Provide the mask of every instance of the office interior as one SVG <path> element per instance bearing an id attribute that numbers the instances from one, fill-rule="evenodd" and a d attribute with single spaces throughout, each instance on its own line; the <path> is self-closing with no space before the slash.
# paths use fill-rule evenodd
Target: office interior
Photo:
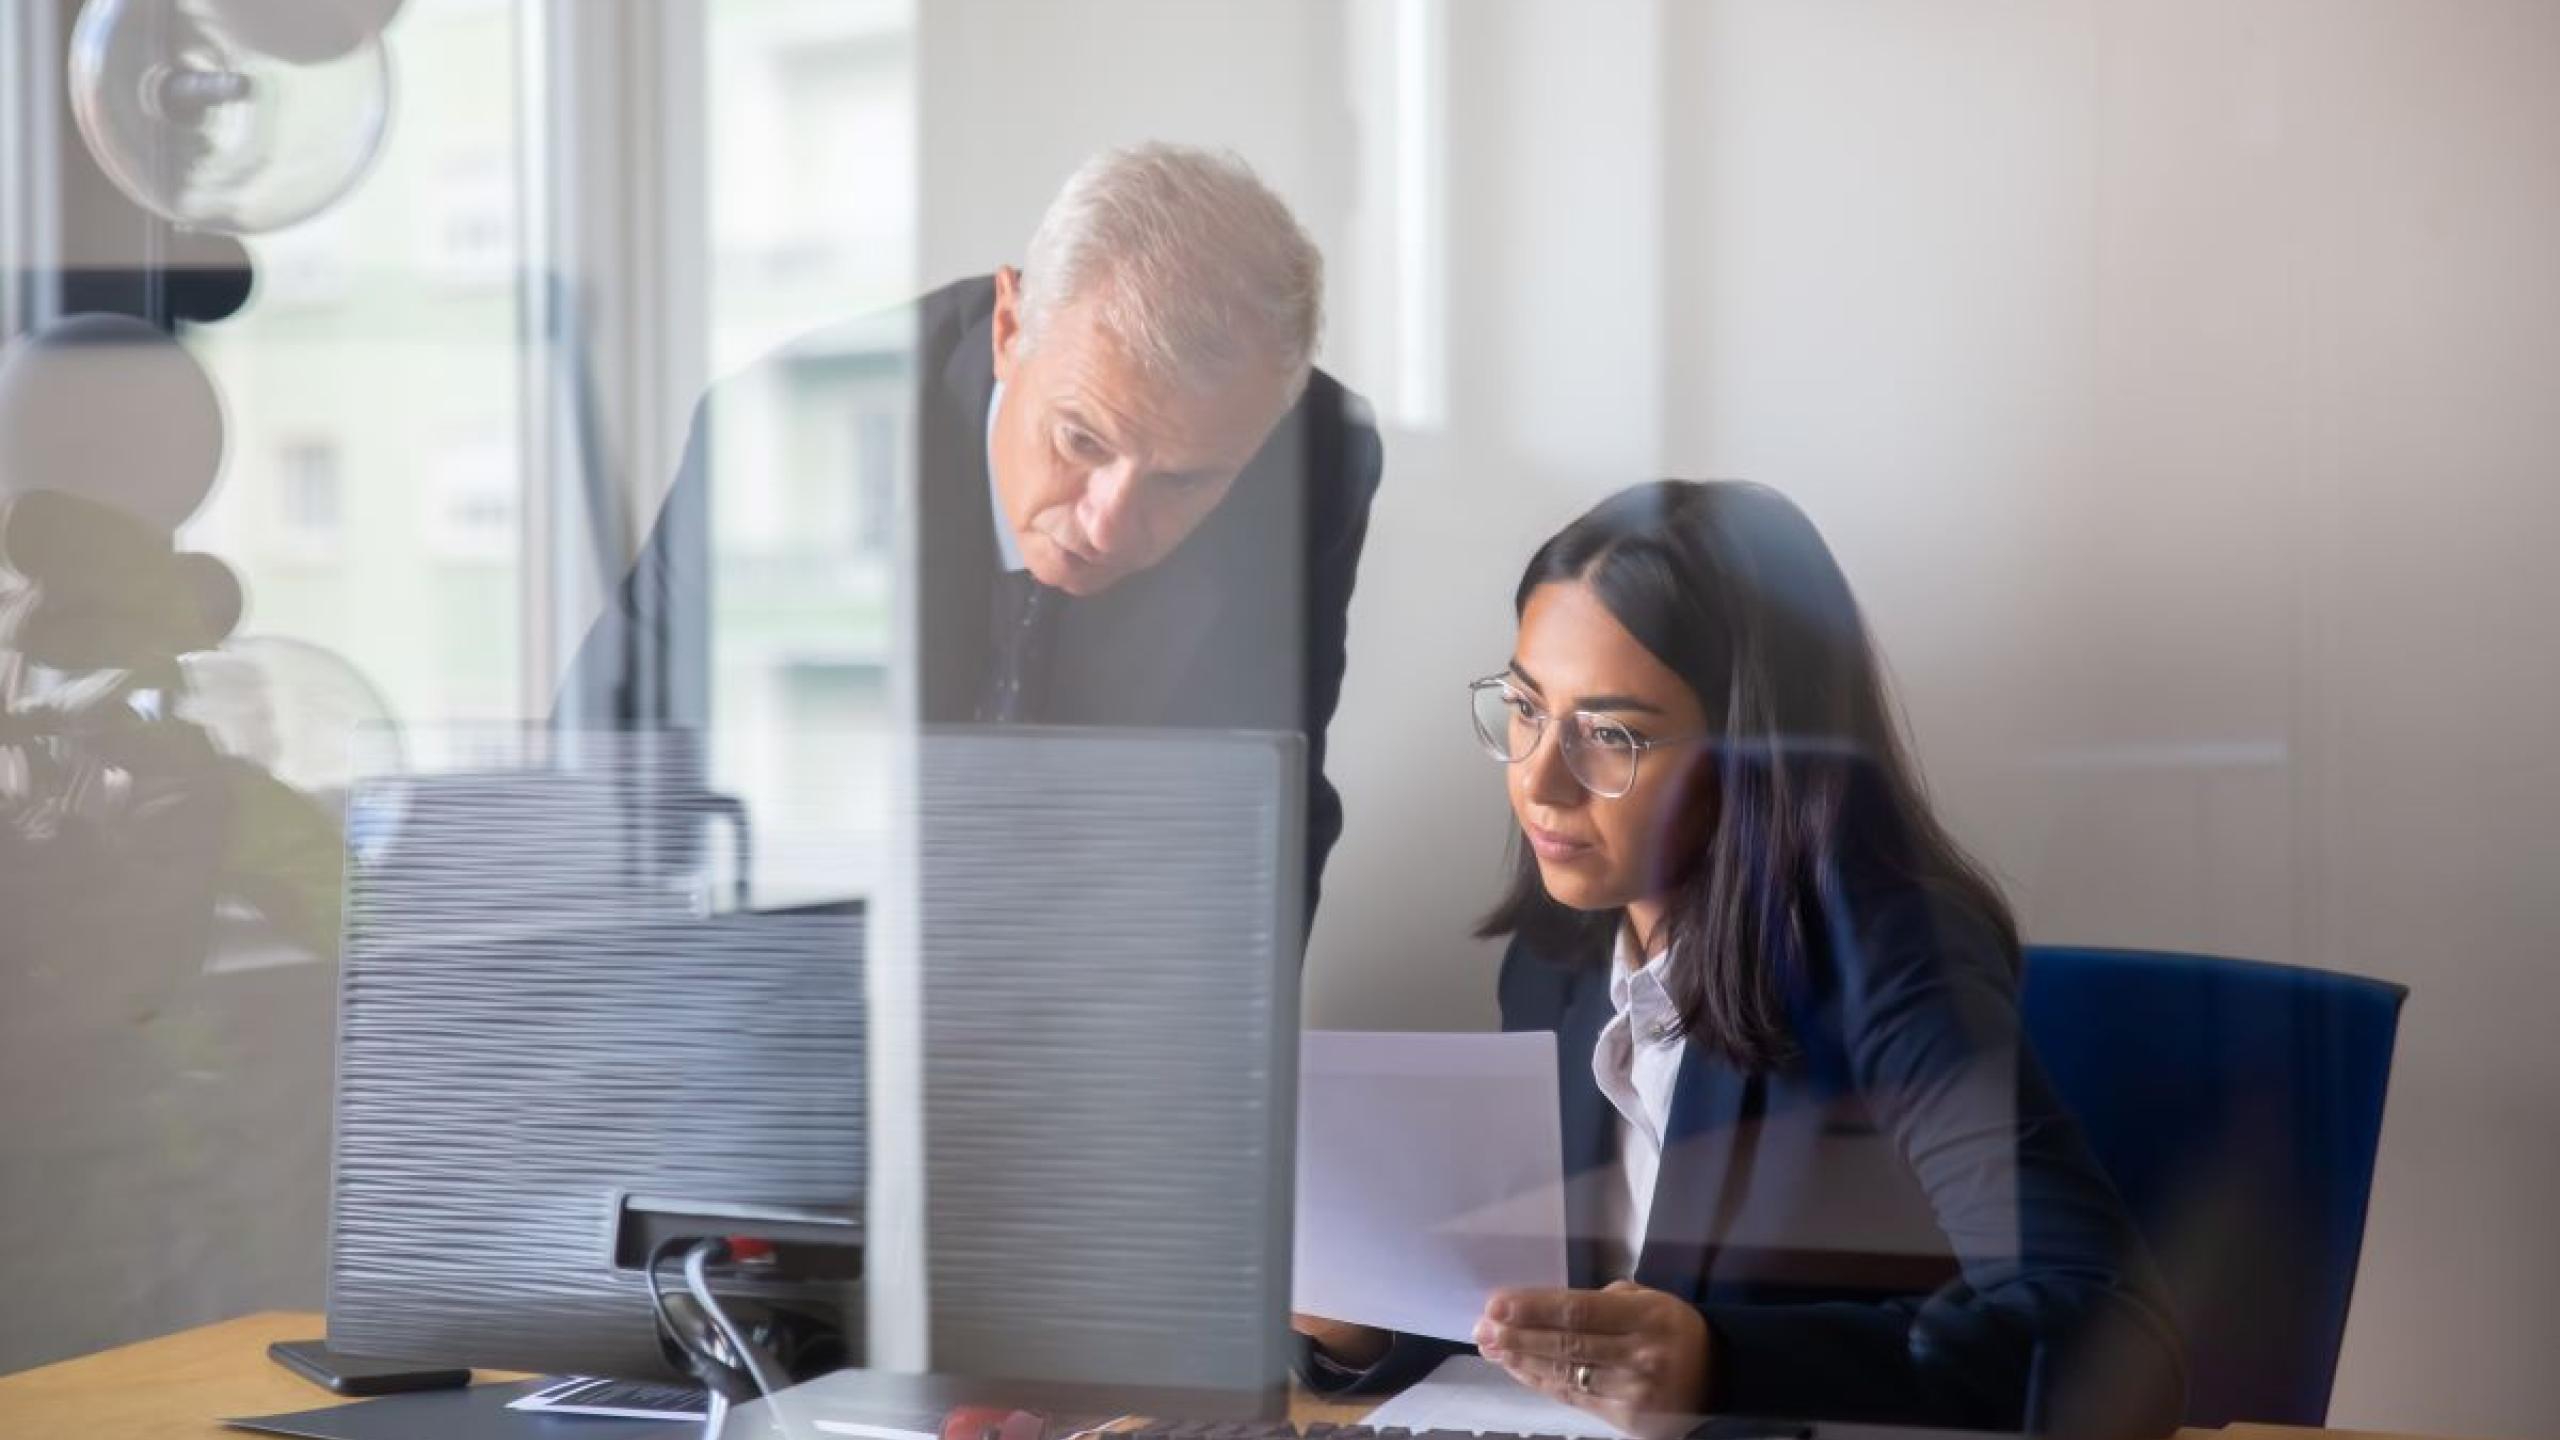
<path id="1" fill-rule="evenodd" d="M 0 882 L 0 1290 L 0 1376 L 260 1310 L 318 1311 L 327 1299 L 343 847 L 363 840 L 345 796 L 366 777 L 472 766 L 545 724 L 677 476 L 705 393 L 724 381 L 735 485 L 714 498 L 704 774 L 755 818 L 771 893 L 818 903 L 896 883 L 891 770 L 901 712 L 899 479 L 916 460 L 898 307 L 938 286 L 1014 264 L 1061 181 L 1094 153 L 1153 140 L 1232 151 L 1287 203 L 1326 262 L 1320 367 L 1366 400 L 1383 450 L 1323 766 L 1343 805 L 1293 1004 L 1309 1028 L 1490 1030 L 1502 942 L 1473 934 L 1503 875 L 1510 816 L 1458 705 L 1509 654 L 1521 562 L 1594 501 L 1653 477 L 1746 478 L 1778 489 L 1816 523 L 1858 591 L 1938 814 L 2002 887 L 2029 944 L 2236 957 L 2405 986 L 2328 1424 L 2346 1430 L 2523 1439 L 2560 1411 L 2548 1293 L 2560 1280 L 2560 981 L 2560 770 L 2548 740 L 2560 699 L 2560 425 L 2560 6 L 2504 0 L 346 0 L 371 28 L 327 71 L 277 81 L 275 152 L 215 197 L 154 188 L 145 139 L 74 113 L 120 79 L 112 31 L 152 6 L 24 0 L 0 15 L 0 333 L 21 358 L 62 325 L 119 314 L 175 334 L 1 412 L 8 504 L 57 443 L 135 468 L 115 493 L 237 580 L 238 624 L 170 648 L 193 717 L 326 825 L 257 831 L 273 870 L 198 896 L 154 883 L 222 839 L 136 821 L 120 859 L 50 859 L 28 770 L 0 767 L 20 862 Z M 0 640 L 11 724 L 35 725 L 34 672 Z M 42 560 L 12 555 L 0 591 L 24 594 Z M 36 944 L 79 923 L 76 960 Z"/>

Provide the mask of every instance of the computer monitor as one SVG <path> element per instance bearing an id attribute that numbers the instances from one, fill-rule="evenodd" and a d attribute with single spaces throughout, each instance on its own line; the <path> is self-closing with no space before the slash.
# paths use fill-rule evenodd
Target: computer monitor
<path id="1" fill-rule="evenodd" d="M 924 1167 L 875 1171 L 875 1201 L 920 1177 L 924 1222 L 920 1302 L 930 1335 L 929 1368 L 960 1375 L 1161 1386 L 1286 1398 L 1302 915 L 1303 743 L 1295 736 L 997 729 L 927 737 L 916 814 L 921 1086 L 882 1083 L 922 1101 Z M 920 1307 L 897 1305 L 874 1271 L 872 1325 L 908 1332 Z"/>
<path id="2" fill-rule="evenodd" d="M 623 841 L 525 817 L 575 817 L 573 826 L 684 823 L 630 793 L 627 765 L 599 777 L 529 766 L 512 783 L 410 777 L 353 871 L 342 988 L 329 1325 L 339 1349 L 509 1368 L 640 1377 L 668 1375 L 642 1273 L 650 1236 L 672 1216 L 738 1215 L 740 1234 L 792 1216 L 809 1223 L 807 1258 L 861 1231 L 871 1274 L 768 1287 L 762 1298 L 840 1311 L 859 1361 L 886 1322 L 908 1367 L 1012 1381 L 1077 1382 L 1274 1401 L 1284 1392 L 1301 884 L 1302 744 L 1294 736 L 1011 728 L 930 730 L 897 742 L 903 790 L 875 844 L 902 848 L 908 864 L 850 867 L 889 877 L 893 895 L 781 913 L 668 909 L 669 878 L 644 866 L 600 869 L 575 858 Z M 527 809 L 523 793 L 620 785 L 620 795 Z M 875 1132 L 897 1136 L 897 1165 L 872 1173 Z"/>
<path id="3" fill-rule="evenodd" d="M 494 759 L 471 770 L 362 779 L 352 797 L 335 1105 L 329 1298 L 331 1343 L 346 1351 L 627 1376 L 669 1375 L 643 1277 L 652 1217 L 705 1205 L 855 1220 L 864 1184 L 864 922 L 859 904 L 770 913 L 718 908 L 735 890 L 703 886 L 691 834 L 707 823 L 692 737 L 668 733 L 598 734 L 556 747 L 538 733 L 488 731 L 463 747 Z M 832 1316 L 860 1314 L 842 1280 L 788 1286 L 788 1299 Z"/>

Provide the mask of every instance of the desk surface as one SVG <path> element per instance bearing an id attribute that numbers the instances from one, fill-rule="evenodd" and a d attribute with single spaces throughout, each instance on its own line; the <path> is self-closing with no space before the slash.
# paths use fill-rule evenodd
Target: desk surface
<path id="1" fill-rule="evenodd" d="M 0 1436 L 91 1437 L 95 1440 L 201 1440 L 240 1435 L 221 1426 L 221 1417 L 289 1412 L 330 1403 L 329 1393 L 272 1363 L 264 1353 L 271 1341 L 316 1338 L 326 1329 L 321 1315 L 275 1311 L 209 1325 L 0 1378 Z M 2408 1440 L 2354 1432 L 2243 1425 L 2220 1431 L 2182 1431 L 2180 1440 Z M 1292 1402 L 1293 1419 L 1350 1422 L 1366 1410 L 1366 1405 L 1328 1403 L 1301 1395 Z M 478 1379 L 511 1378 L 484 1372 Z"/>

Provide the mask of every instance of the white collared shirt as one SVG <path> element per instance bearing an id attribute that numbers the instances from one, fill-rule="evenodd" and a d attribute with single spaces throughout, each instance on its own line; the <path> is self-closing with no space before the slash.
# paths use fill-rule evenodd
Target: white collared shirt
<path id="1" fill-rule="evenodd" d="M 1018 540 L 1009 526 L 996 480 L 996 460 L 993 443 L 998 416 L 1004 392 L 1004 385 L 1000 380 L 993 388 L 986 418 L 985 448 L 993 529 L 1000 563 L 1007 572 L 1020 573 L 1028 568 L 1020 551 Z"/>
<path id="2" fill-rule="evenodd" d="M 1621 925 L 1610 964 L 1610 997 L 1615 1014 L 1600 1033 L 1592 1059 L 1594 1082 L 1618 1113 L 1617 1183 L 1601 1182 L 1598 1236 L 1601 1263 L 1608 1278 L 1631 1277 L 1643 1248 L 1675 1083 L 1685 1048 L 1677 1008 L 1666 989 L 1668 950 L 1639 962 L 1631 928 Z"/>

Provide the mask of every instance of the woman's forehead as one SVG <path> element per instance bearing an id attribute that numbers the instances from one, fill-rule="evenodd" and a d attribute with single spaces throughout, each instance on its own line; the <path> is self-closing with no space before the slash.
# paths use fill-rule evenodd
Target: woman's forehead
<path id="1" fill-rule="evenodd" d="M 1512 670 L 1554 706 L 1582 705 L 1601 699 L 1627 699 L 1667 714 L 1696 715 L 1700 705 L 1685 682 L 1626 629 L 1589 586 L 1577 581 L 1544 584 L 1533 591 L 1522 611 Z"/>

